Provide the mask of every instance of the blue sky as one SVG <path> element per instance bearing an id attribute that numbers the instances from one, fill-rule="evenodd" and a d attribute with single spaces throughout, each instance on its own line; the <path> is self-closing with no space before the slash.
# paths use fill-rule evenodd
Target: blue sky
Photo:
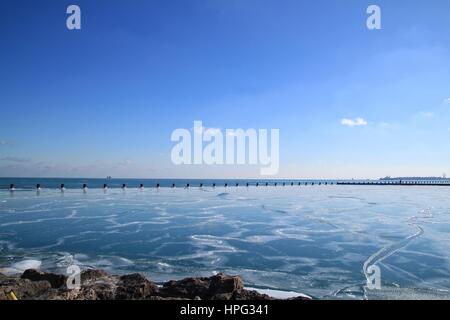
<path id="1" fill-rule="evenodd" d="M 217 128 L 280 128 L 280 178 L 376 178 L 387 175 L 439 175 L 450 172 L 450 4 L 447 0 L 382 1 L 346 0 L 250 0 L 54 1 L 5 0 L 0 3 L 0 176 L 125 177 L 162 178 L 257 178 L 260 167 L 246 166 L 175 166 L 171 163 L 170 152 L 174 144 L 169 137 L 175 128 L 192 128 L 194 120 L 202 120 L 205 126 Z M 82 30 L 70 31 L 66 28 L 66 7 L 71 4 L 80 5 L 82 13 Z M 369 31 L 366 26 L 368 4 L 378 4 L 382 11 L 382 30 Z M 361 125 L 350 126 L 358 117 Z"/>

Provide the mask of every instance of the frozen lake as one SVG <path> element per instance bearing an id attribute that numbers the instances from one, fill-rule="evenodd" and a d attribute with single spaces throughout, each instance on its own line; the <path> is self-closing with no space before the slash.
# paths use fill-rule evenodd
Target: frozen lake
<path id="1" fill-rule="evenodd" d="M 45 189 L 38 193 L 32 190 L 0 191 L 0 272 L 9 274 L 18 273 L 29 267 L 64 272 L 66 264 L 74 263 L 84 267 L 95 267 L 118 273 L 140 272 L 157 282 L 197 275 L 210 275 L 216 271 L 242 275 L 247 285 L 262 289 L 301 292 L 320 298 L 447 298 L 450 285 L 450 189 L 437 187 L 359 186 L 327 186 L 248 187 L 169 189 L 90 189 L 85 193 L 80 190 L 66 190 L 63 194 L 58 190 Z M 374 264 L 381 269 L 382 290 L 367 290 L 364 269 Z"/>

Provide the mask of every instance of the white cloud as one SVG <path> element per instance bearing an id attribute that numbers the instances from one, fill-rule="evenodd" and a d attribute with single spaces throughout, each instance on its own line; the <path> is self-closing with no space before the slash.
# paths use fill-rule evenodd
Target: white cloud
<path id="1" fill-rule="evenodd" d="M 447 98 L 443 101 L 450 104 L 450 96 L 449 98 Z"/>
<path id="2" fill-rule="evenodd" d="M 345 118 L 341 120 L 341 124 L 345 126 L 351 127 L 360 126 L 365 126 L 368 124 L 367 121 L 362 118 L 350 119 Z"/>
<path id="3" fill-rule="evenodd" d="M 431 119 L 435 117 L 435 116 L 434 112 L 428 111 L 422 111 L 418 113 L 415 116 L 415 118 L 420 119 Z"/>
<path id="4" fill-rule="evenodd" d="M 426 118 L 432 118 L 436 115 L 432 112 L 424 112 L 422 115 Z"/>
<path id="5" fill-rule="evenodd" d="M 121 161 L 117 164 L 120 166 L 128 166 L 133 164 L 133 161 L 132 161 L 128 159 Z"/>

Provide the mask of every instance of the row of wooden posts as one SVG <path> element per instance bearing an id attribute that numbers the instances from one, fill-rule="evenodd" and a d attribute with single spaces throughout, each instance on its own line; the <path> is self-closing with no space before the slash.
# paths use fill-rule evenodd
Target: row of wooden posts
<path id="1" fill-rule="evenodd" d="M 288 183 L 284 182 L 280 183 L 276 182 L 272 183 L 267 182 L 263 183 L 256 182 L 255 184 L 246 183 L 241 185 L 239 183 L 235 183 L 234 186 L 237 187 L 244 185 L 247 187 L 252 186 L 257 186 L 255 187 L 264 186 L 273 186 L 275 187 L 280 186 L 284 186 L 288 185 L 293 186 L 297 184 L 298 186 L 305 185 L 303 186 L 326 185 L 364 185 L 383 186 L 390 185 L 413 186 L 450 186 L 450 182 L 446 181 L 430 181 L 424 180 L 426 181 L 365 181 L 337 182 L 300 182 L 296 183 L 292 182 Z M 9 190 L 14 191 L 16 188 L 14 184 L 10 184 Z M 36 190 L 41 190 L 42 188 L 41 184 L 36 184 Z M 65 190 L 65 184 L 60 184 L 59 190 Z M 82 190 L 87 190 L 88 187 L 86 183 L 82 185 Z M 186 188 L 190 188 L 192 184 L 187 183 L 182 187 Z M 127 184 L 122 184 L 121 189 L 127 189 Z M 197 186 L 201 188 L 205 186 L 206 187 L 203 183 L 199 183 Z M 208 186 L 214 187 L 218 186 L 215 182 Z M 108 184 L 103 184 L 103 189 L 108 189 Z M 141 183 L 138 188 L 143 189 L 145 185 Z M 162 186 L 158 183 L 153 187 L 158 188 Z M 175 183 L 172 183 L 171 188 L 177 187 Z M 232 186 L 224 182 L 224 187 Z"/>
<path id="2" fill-rule="evenodd" d="M 276 182 L 272 184 L 268 183 L 261 183 L 257 182 L 254 186 L 258 187 L 261 186 L 284 186 L 288 185 L 293 186 L 296 184 L 294 182 L 288 183 L 284 182 L 280 183 Z M 305 186 L 309 185 L 313 186 L 317 184 L 318 185 L 332 185 L 335 183 L 333 182 L 298 182 L 297 186 L 305 185 Z M 9 190 L 15 190 L 16 188 L 14 184 L 10 184 Z M 65 190 L 65 184 L 60 184 L 59 190 Z M 82 189 L 86 190 L 89 186 L 86 184 L 82 184 Z M 201 188 L 207 186 L 200 182 L 197 186 Z M 37 184 L 36 187 L 37 190 L 41 190 L 42 188 L 41 184 Z M 183 186 L 185 188 L 190 188 L 192 184 L 188 183 Z M 244 186 L 249 187 L 254 185 L 247 182 Z M 235 182 L 234 186 L 237 187 L 242 186 L 241 184 Z M 141 183 L 138 188 L 143 189 L 145 185 Z M 122 184 L 121 188 L 126 189 L 128 185 Z M 213 183 L 209 186 L 214 187 L 219 186 L 215 183 Z M 103 183 L 103 189 L 107 189 L 108 185 Z M 153 187 L 158 188 L 162 186 L 158 183 Z M 175 183 L 172 183 L 171 188 L 177 187 Z M 224 187 L 232 186 L 227 183 L 224 183 Z"/>

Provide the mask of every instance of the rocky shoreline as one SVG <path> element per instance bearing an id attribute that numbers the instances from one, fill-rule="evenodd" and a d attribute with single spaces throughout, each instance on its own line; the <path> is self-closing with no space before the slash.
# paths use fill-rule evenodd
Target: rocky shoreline
<path id="1" fill-rule="evenodd" d="M 276 300 L 274 298 L 256 291 L 244 289 L 244 284 L 240 276 L 232 276 L 221 273 L 210 277 L 196 277 L 175 281 L 169 281 L 159 286 L 140 274 L 111 275 L 101 270 L 92 269 L 81 271 L 81 288 L 77 290 L 69 290 L 66 285 L 67 277 L 63 275 L 38 271 L 33 269 L 28 269 L 19 277 L 10 277 L 0 274 L 0 300 L 7 300 L 12 298 L 8 293 L 13 292 L 15 297 L 20 300 Z M 308 300 L 304 295 L 289 300 Z"/>

